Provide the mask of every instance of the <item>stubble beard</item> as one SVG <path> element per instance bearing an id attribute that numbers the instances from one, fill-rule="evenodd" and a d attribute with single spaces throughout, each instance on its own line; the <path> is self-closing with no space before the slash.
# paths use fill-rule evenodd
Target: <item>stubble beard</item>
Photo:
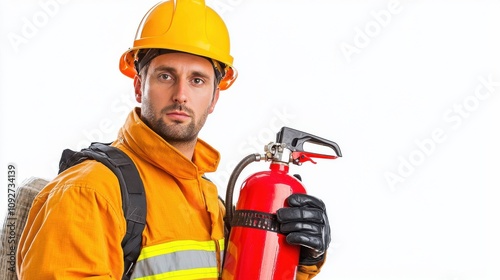
<path id="1" fill-rule="evenodd" d="M 175 104 L 165 107 L 156 116 L 150 104 L 143 104 L 146 108 L 142 109 L 141 116 L 143 120 L 150 128 L 167 142 L 172 145 L 187 145 L 196 143 L 199 132 L 205 123 L 208 115 L 208 108 L 197 122 L 196 117 L 192 110 L 181 104 Z M 167 124 L 164 120 L 165 115 L 169 112 L 175 110 L 179 110 L 188 113 L 192 119 L 188 123 L 177 121 L 172 124 Z"/>

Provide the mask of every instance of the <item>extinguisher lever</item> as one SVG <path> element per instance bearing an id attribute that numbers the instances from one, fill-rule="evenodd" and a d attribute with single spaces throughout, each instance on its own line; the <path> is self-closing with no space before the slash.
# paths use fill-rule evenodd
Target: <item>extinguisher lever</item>
<path id="1" fill-rule="evenodd" d="M 276 138 L 276 143 L 284 143 L 294 152 L 298 152 L 301 154 L 295 154 L 299 157 L 303 157 L 303 161 L 310 160 L 310 157 L 321 158 L 328 158 L 333 159 L 338 157 L 342 157 L 340 148 L 337 143 L 311 134 L 287 127 L 282 127 Z M 328 147 L 332 149 L 336 154 L 336 156 L 326 155 L 317 154 L 304 151 L 303 145 L 307 142 L 319 145 Z"/>
<path id="2" fill-rule="evenodd" d="M 293 163 L 299 165 L 305 162 L 309 161 L 315 164 L 317 163 L 311 158 L 318 158 L 331 159 L 335 159 L 339 156 L 332 155 L 328 155 L 315 153 L 305 152 L 292 152 L 292 155 Z"/>

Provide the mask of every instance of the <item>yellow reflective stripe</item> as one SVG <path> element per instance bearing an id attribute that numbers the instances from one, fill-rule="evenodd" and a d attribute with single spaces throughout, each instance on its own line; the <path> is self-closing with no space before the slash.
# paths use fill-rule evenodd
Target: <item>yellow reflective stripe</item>
<path id="1" fill-rule="evenodd" d="M 177 252 L 192 250 L 199 251 L 209 251 L 213 252 L 216 251 L 216 245 L 213 240 L 207 241 L 181 240 L 179 241 L 174 241 L 162 244 L 155 245 L 142 248 L 141 252 L 138 258 L 138 261 L 148 258 L 172 253 Z M 224 250 L 224 239 L 221 239 L 215 242 L 218 242 L 221 250 Z"/>
<path id="2" fill-rule="evenodd" d="M 217 268 L 195 268 L 197 269 L 182 270 L 167 272 L 159 274 L 154 275 L 135 278 L 133 279 L 142 280 L 148 280 L 171 279 L 187 279 L 185 280 L 195 279 L 218 278 L 218 273 Z"/>
<path id="3" fill-rule="evenodd" d="M 224 239 L 220 239 L 219 241 L 218 239 L 219 248 L 222 252 L 225 248 L 225 241 Z"/>

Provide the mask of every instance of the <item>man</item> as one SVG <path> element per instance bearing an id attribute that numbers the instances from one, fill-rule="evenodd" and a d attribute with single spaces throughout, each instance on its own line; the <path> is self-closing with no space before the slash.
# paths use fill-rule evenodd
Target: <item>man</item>
<path id="1" fill-rule="evenodd" d="M 147 203 L 146 226 L 143 233 L 141 254 L 132 274 L 132 278 L 163 279 L 217 279 L 221 277 L 224 236 L 223 218 L 225 210 L 219 199 L 216 186 L 202 176 L 206 173 L 214 172 L 219 162 L 219 153 L 197 136 L 218 101 L 220 91 L 229 88 L 236 78 L 236 71 L 232 65 L 233 59 L 229 54 L 229 35 L 221 18 L 201 1 L 179 0 L 159 3 L 146 14 L 141 23 L 133 47 L 123 54 L 119 64 L 121 72 L 134 79 L 135 98 L 142 105 L 131 112 L 113 145 L 125 152 L 134 162 L 144 183 Z M 34 202 L 19 244 L 17 268 L 19 279 L 121 279 L 124 271 L 123 255 L 121 244 L 126 229 L 118 180 L 108 168 L 95 161 L 89 160 L 68 169 L 53 180 L 38 196 Z M 303 245 L 297 279 L 310 279 L 320 271 L 330 239 L 328 223 L 322 202 L 311 196 L 300 196 L 293 199 L 296 207 L 282 209 L 283 223 L 290 225 L 289 243 Z M 302 216 L 320 216 L 320 221 L 310 222 Z"/>

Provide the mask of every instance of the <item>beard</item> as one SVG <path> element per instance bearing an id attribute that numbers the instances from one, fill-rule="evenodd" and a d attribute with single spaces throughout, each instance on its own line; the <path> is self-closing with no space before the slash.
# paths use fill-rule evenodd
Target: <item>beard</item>
<path id="1" fill-rule="evenodd" d="M 166 141 L 172 145 L 190 144 L 197 141 L 198 135 L 199 132 L 205 123 L 208 115 L 208 109 L 202 114 L 201 118 L 197 120 L 194 111 L 182 104 L 175 104 L 167 106 L 160 110 L 159 114 L 155 114 L 154 110 L 149 102 L 143 103 L 144 107 L 141 111 L 141 119 L 156 133 Z M 175 121 L 168 125 L 164 120 L 164 116 L 169 112 L 174 110 L 177 110 L 185 112 L 191 116 L 191 121 L 187 122 Z"/>

